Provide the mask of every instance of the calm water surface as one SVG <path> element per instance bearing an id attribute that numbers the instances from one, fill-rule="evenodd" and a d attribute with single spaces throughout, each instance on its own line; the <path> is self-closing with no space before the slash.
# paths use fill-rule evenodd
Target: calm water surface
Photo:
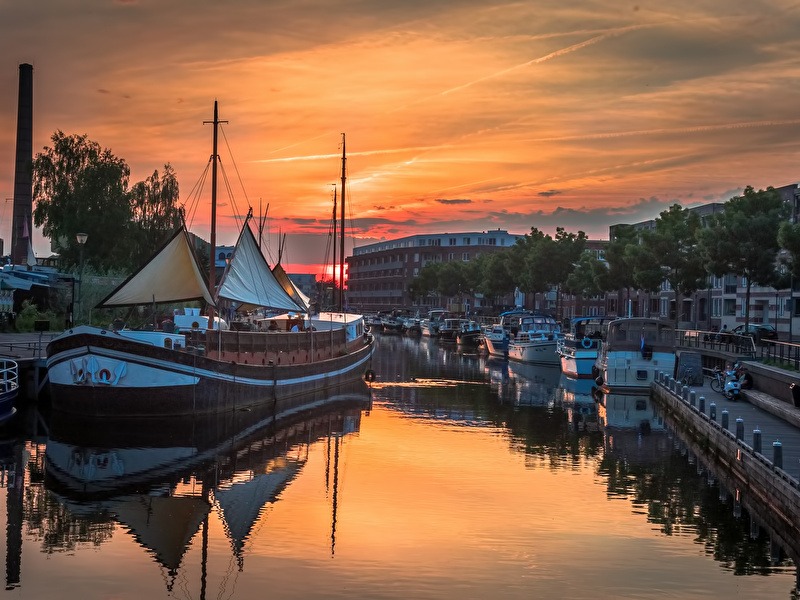
<path id="1" fill-rule="evenodd" d="M 373 365 L 377 381 L 342 394 L 326 408 L 273 428 L 258 414 L 241 414 L 228 422 L 119 425 L 114 423 L 78 423 L 28 414 L 21 420 L 27 434 L 7 434 L 2 443 L 1 519 L 5 519 L 6 596 L 21 598 L 463 598 L 796 598 L 796 568 L 745 511 L 734 510 L 733 500 L 665 428 L 647 399 L 612 396 L 599 408 L 584 385 L 564 380 L 558 370 L 494 362 L 425 340 L 381 336 Z"/>

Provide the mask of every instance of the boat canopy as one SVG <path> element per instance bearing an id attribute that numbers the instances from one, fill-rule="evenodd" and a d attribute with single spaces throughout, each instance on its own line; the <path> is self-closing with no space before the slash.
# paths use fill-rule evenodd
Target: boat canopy
<path id="1" fill-rule="evenodd" d="M 132 306 L 154 303 L 174 303 L 202 299 L 211 305 L 215 304 L 210 293 L 205 279 L 199 266 L 185 227 L 181 226 L 169 241 L 146 263 L 98 304 L 97 308 Z"/>

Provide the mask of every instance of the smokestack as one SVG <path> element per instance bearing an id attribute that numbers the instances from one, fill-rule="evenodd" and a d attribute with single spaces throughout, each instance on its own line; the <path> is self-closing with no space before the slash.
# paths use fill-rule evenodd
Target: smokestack
<path id="1" fill-rule="evenodd" d="M 12 223 L 11 256 L 13 264 L 22 265 L 26 264 L 28 254 L 29 238 L 32 234 L 32 178 L 31 169 L 33 154 L 33 69 L 31 64 L 24 63 L 19 65 L 19 88 L 15 172 Z"/>

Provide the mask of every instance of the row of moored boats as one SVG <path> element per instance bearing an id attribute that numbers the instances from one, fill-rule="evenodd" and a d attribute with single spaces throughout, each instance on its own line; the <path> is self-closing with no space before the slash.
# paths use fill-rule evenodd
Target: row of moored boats
<path id="1" fill-rule="evenodd" d="M 571 320 L 566 331 L 551 315 L 520 309 L 504 312 L 495 323 L 482 326 L 475 321 L 450 315 L 446 311 L 438 309 L 430 312 L 426 318 L 417 318 L 406 315 L 377 316 L 371 320 L 371 329 L 389 333 L 413 333 L 482 348 L 491 356 L 524 363 L 559 366 L 566 376 L 575 379 L 593 379 L 602 390 L 647 391 L 661 370 L 672 375 L 675 366 L 674 327 L 669 323 L 655 318 L 631 317 L 613 319 L 601 317 L 580 317 Z"/>

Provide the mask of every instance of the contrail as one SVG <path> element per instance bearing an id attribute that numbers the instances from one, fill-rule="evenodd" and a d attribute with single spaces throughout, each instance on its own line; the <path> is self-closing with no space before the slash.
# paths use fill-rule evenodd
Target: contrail
<path id="1" fill-rule="evenodd" d="M 388 154 L 392 154 L 411 151 L 426 151 L 449 148 L 454 146 L 448 144 L 440 145 L 384 149 L 352 152 L 348 152 L 348 157 L 357 156 L 364 156 Z M 254 163 L 263 163 L 286 162 L 302 161 L 325 160 L 341 157 L 341 154 L 326 154 L 299 156 L 268 159 L 262 159 L 250 161 Z"/>

